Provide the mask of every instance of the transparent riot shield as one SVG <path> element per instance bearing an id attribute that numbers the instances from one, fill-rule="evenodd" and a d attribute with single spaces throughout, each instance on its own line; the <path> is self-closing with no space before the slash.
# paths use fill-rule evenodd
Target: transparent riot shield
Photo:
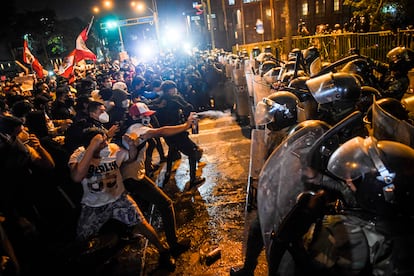
<path id="1" fill-rule="evenodd" d="M 260 219 L 261 229 L 267 254 L 270 247 L 272 234 L 278 227 L 285 216 L 289 212 L 296 202 L 296 197 L 305 190 L 302 180 L 302 170 L 306 165 L 307 155 L 312 146 L 315 142 L 328 128 L 327 124 L 318 120 L 309 120 L 301 123 L 304 126 L 288 136 L 272 153 L 266 161 L 259 175 L 257 196 L 258 208 L 258 214 Z"/>
<path id="2" fill-rule="evenodd" d="M 410 123 L 404 120 L 400 120 L 385 110 L 379 105 L 374 101 L 372 108 L 372 122 L 373 136 L 379 140 L 390 140 L 399 142 L 407 145 L 414 148 L 414 126 Z"/>

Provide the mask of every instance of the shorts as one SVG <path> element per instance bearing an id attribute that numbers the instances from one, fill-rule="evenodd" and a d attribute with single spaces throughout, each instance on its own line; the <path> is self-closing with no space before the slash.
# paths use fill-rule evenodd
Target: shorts
<path id="1" fill-rule="evenodd" d="M 82 205 L 77 227 L 77 238 L 82 241 L 84 241 L 93 236 L 99 233 L 99 231 L 103 225 L 111 219 L 117 220 L 128 226 L 134 226 L 140 224 L 145 221 L 145 217 L 136 203 L 128 193 L 124 193 L 115 201 L 106 205 L 97 207 L 91 207 L 86 205 Z"/>

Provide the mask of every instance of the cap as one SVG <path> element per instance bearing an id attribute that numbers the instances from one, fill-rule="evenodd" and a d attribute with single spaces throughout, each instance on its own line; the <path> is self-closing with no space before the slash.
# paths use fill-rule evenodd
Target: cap
<path id="1" fill-rule="evenodd" d="M 3 133 L 11 135 L 15 129 L 19 126 L 23 125 L 23 121 L 19 118 L 11 115 L 0 115 L 0 132 Z"/>
<path id="2" fill-rule="evenodd" d="M 169 92 L 167 91 L 173 88 L 177 88 L 177 86 L 175 82 L 170 80 L 166 80 L 162 82 L 161 87 L 161 88 L 164 93 Z"/>
<path id="3" fill-rule="evenodd" d="M 139 102 L 132 105 L 129 110 L 129 114 L 132 116 L 140 117 L 141 116 L 150 116 L 157 112 L 153 110 L 150 110 L 146 104 L 141 102 Z"/>
<path id="4" fill-rule="evenodd" d="M 123 82 L 117 81 L 119 82 L 115 82 L 112 87 L 113 90 L 119 89 L 121 90 L 128 91 L 128 89 L 127 85 Z"/>

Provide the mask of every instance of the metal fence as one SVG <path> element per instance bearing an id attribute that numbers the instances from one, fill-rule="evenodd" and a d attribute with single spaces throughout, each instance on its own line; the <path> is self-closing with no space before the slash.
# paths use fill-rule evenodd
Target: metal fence
<path id="1" fill-rule="evenodd" d="M 368 56 L 375 60 L 386 61 L 386 55 L 388 51 L 397 46 L 404 46 L 414 50 L 414 30 L 400 30 L 396 32 L 388 31 L 361 33 L 353 33 L 347 32 L 339 34 L 328 34 L 308 36 L 293 36 L 291 46 L 287 49 L 287 38 L 270 41 L 241 45 L 237 45 L 232 48 L 234 53 L 245 50 L 250 54 L 255 48 L 259 48 L 260 52 L 270 49 L 273 54 L 279 58 L 284 59 L 293 48 L 305 49 L 311 46 L 316 46 L 319 50 L 323 61 L 332 62 L 349 55 L 350 50 L 354 48 L 359 50 L 360 54 Z"/>

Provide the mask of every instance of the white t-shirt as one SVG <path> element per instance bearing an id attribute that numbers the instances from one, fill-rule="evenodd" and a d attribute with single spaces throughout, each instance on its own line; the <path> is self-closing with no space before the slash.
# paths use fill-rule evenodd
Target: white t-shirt
<path id="1" fill-rule="evenodd" d="M 93 207 L 99 207 L 113 202 L 117 200 L 125 190 L 125 189 L 120 171 L 120 167 L 122 163 L 129 159 L 129 152 L 126 150 L 113 143 L 109 143 L 107 147 L 101 150 L 100 154 L 101 158 L 94 158 L 89 168 L 87 176 L 81 181 L 83 192 L 81 203 Z M 85 147 L 80 147 L 70 156 L 69 165 L 80 162 L 85 154 Z"/>
<path id="2" fill-rule="evenodd" d="M 145 160 L 146 156 L 145 152 L 146 152 L 147 145 L 145 145 L 139 152 L 135 161 L 129 163 L 122 166 L 121 170 L 123 179 L 132 178 L 138 180 L 143 179 L 145 175 Z M 146 132 L 150 127 L 144 125 L 139 123 L 137 123 L 130 126 L 125 133 L 128 134 L 135 134 L 137 138 L 142 134 Z M 128 144 L 123 140 L 123 145 L 127 148 L 129 148 Z M 145 140 L 141 140 L 140 143 L 146 142 Z"/>

